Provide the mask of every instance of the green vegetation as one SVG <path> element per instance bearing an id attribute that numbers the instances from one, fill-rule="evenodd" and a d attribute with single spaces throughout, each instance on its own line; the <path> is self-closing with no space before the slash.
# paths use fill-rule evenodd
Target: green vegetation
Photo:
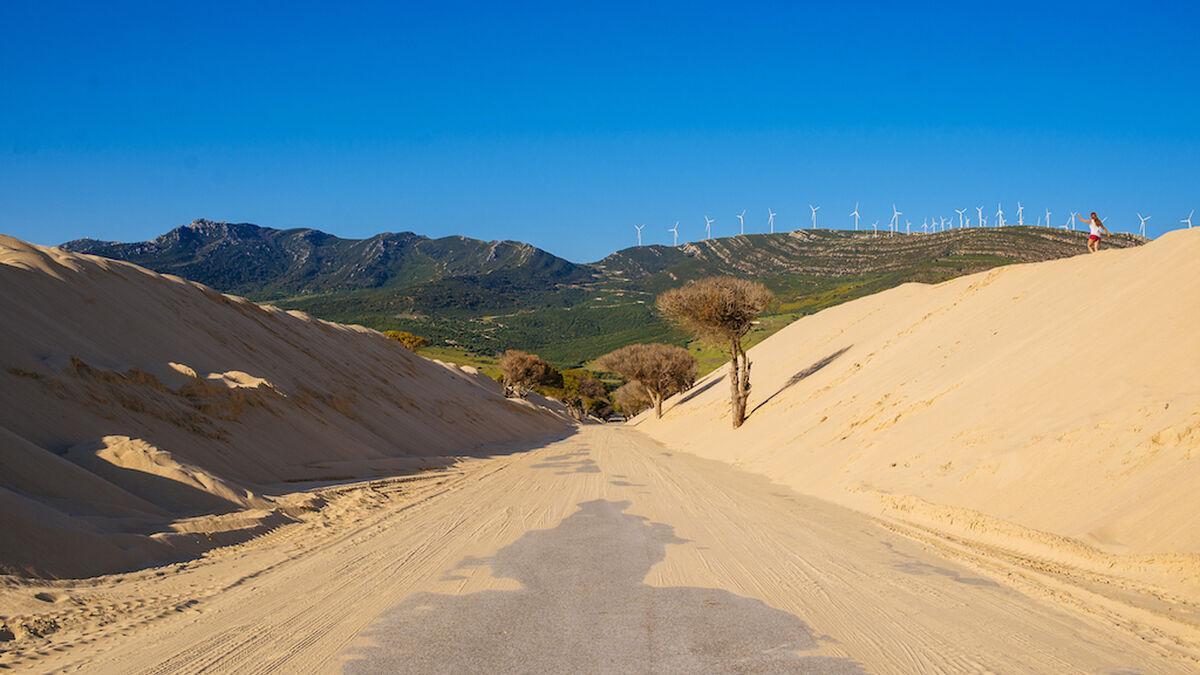
<path id="1" fill-rule="evenodd" d="M 701 375 L 725 362 L 715 350 L 695 343 L 661 319 L 654 305 L 659 294 L 705 276 L 731 276 L 763 282 L 779 300 L 744 338 L 749 348 L 799 317 L 908 282 L 933 283 L 1011 263 L 1041 261 L 1083 253 L 1084 233 L 1029 227 L 954 230 L 930 235 L 892 236 L 832 229 L 749 235 L 692 242 L 679 247 L 649 246 L 620 250 L 593 264 L 576 264 L 520 242 L 484 242 L 461 237 L 431 239 L 410 233 L 386 233 L 364 240 L 343 239 L 314 230 L 282 230 L 200 220 L 171 231 L 152 241 L 130 244 L 83 240 L 63 244 L 66 249 L 131 261 L 159 272 L 175 274 L 230 292 L 341 323 L 360 324 L 383 331 L 401 331 L 426 338 L 430 344 L 416 348 L 423 355 L 475 367 L 496 378 L 496 355 L 513 348 L 537 353 L 560 370 L 584 366 L 601 355 L 632 343 L 663 343 L 687 347 L 698 358 Z M 1133 246 L 1144 241 L 1126 234 L 1110 238 L 1108 246 Z"/>

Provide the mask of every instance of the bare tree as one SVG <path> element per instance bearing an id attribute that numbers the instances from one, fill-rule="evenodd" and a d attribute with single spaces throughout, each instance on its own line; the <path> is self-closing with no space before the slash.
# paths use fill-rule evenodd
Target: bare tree
<path id="1" fill-rule="evenodd" d="M 536 355 L 517 350 L 508 350 L 500 356 L 498 363 L 502 374 L 506 397 L 518 396 L 523 397 L 534 387 L 540 385 L 551 385 L 561 382 L 561 375 L 547 362 Z"/>
<path id="2" fill-rule="evenodd" d="M 659 309 L 667 318 L 699 338 L 726 347 L 730 355 L 731 398 L 733 427 L 740 427 L 744 421 L 750 388 L 750 363 L 743 346 L 743 339 L 750 330 L 756 319 L 773 301 L 773 294 L 761 283 L 729 277 L 711 277 L 691 282 L 680 288 L 670 290 L 659 296 L 657 303 Z"/>
<path id="3" fill-rule="evenodd" d="M 626 417 L 631 417 L 645 410 L 651 406 L 649 395 L 638 381 L 630 381 L 614 390 L 611 396 L 614 404 Z"/>
<path id="4" fill-rule="evenodd" d="M 597 365 L 604 370 L 619 374 L 627 380 L 638 382 L 645 390 L 656 411 L 657 418 L 662 416 L 662 403 L 665 398 L 690 386 L 695 382 L 697 370 L 696 360 L 687 350 L 676 346 L 657 344 L 632 344 L 609 353 L 597 360 Z"/>

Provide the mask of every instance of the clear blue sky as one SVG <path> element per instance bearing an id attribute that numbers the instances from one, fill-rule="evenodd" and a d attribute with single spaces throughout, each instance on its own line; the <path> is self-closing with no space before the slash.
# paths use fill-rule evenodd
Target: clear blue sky
<path id="1" fill-rule="evenodd" d="M 633 223 L 647 222 L 646 242 L 669 242 L 666 228 L 680 219 L 683 239 L 699 238 L 708 212 L 719 235 L 736 232 L 735 212 L 748 208 L 748 230 L 762 231 L 767 207 L 776 209 L 781 227 L 809 223 L 808 203 L 822 205 L 820 225 L 846 227 L 854 200 L 861 200 L 865 221 L 886 220 L 893 200 L 915 222 L 959 207 L 1003 203 L 1011 220 L 1021 199 L 1031 221 L 1048 206 L 1060 224 L 1069 210 L 1097 209 L 1120 229 L 1133 229 L 1137 210 L 1152 214 L 1151 234 L 1159 234 L 1200 204 L 1200 8 L 1189 2 L 988 3 L 797 3 L 382 3 L 335 9 L 337 3 L 79 2 L 4 0 L 0 13 L 0 231 L 47 245 L 82 236 L 139 241 L 200 216 L 281 227 L 311 226 L 347 237 L 393 230 L 525 240 L 575 260 L 592 260 L 634 241 Z"/>

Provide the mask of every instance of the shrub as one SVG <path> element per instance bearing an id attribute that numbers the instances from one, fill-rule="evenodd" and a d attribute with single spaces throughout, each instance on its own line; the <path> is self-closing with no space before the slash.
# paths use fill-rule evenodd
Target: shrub
<path id="1" fill-rule="evenodd" d="M 631 381 L 617 388 L 611 395 L 614 406 L 622 413 L 628 417 L 634 416 L 650 407 L 651 403 L 649 396 L 644 387 L 636 381 Z"/>
<path id="2" fill-rule="evenodd" d="M 506 397 L 518 396 L 523 397 L 536 386 L 556 386 L 562 384 L 562 375 L 547 362 L 536 355 L 517 350 L 508 350 L 499 357 L 498 364 L 501 371 Z"/>
<path id="3" fill-rule="evenodd" d="M 619 374 L 628 381 L 639 383 L 655 408 L 657 417 L 662 417 L 662 403 L 665 398 L 689 387 L 695 382 L 697 371 L 696 359 L 686 350 L 676 346 L 655 343 L 628 345 L 603 356 L 597 360 L 597 365 L 605 370 Z"/>
<path id="4" fill-rule="evenodd" d="M 607 395 L 607 390 L 603 383 L 587 370 L 570 370 L 563 373 L 563 387 L 562 400 L 575 417 L 582 420 L 589 413 L 601 411 L 608 406 Z"/>
<path id="5" fill-rule="evenodd" d="M 419 336 L 407 331 L 392 330 L 388 330 L 383 333 L 386 337 L 399 343 L 403 346 L 411 351 L 415 351 L 430 344 L 429 340 L 425 337 Z"/>

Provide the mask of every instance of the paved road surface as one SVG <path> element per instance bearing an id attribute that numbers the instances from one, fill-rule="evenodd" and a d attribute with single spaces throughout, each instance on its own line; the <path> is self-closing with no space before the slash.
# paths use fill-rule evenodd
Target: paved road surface
<path id="1" fill-rule="evenodd" d="M 897 534 L 863 515 L 788 491 L 760 477 L 659 446 L 630 428 L 587 427 L 575 435 L 533 450 L 496 456 L 432 478 L 344 487 L 319 514 L 250 543 L 221 550 L 200 561 L 104 582 L 114 595 L 126 584 L 160 589 L 154 597 L 139 597 L 105 628 L 23 658 L 19 668 L 123 672 L 571 672 L 719 672 L 919 673 L 936 672 L 1068 673 L 1186 672 L 1197 664 L 1170 659 L 1166 648 L 1041 598 L 1030 598 L 993 577 L 942 558 L 925 545 Z"/>

